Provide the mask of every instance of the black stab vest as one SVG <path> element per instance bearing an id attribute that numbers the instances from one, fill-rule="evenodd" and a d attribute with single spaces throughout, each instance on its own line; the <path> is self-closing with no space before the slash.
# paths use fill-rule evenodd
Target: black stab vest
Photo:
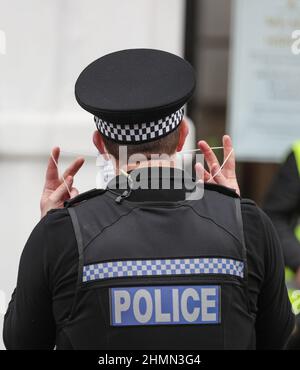
<path id="1" fill-rule="evenodd" d="M 108 191 L 89 195 L 87 200 L 67 205 L 72 220 L 78 245 L 79 263 L 77 289 L 68 321 L 57 332 L 57 348 L 63 348 L 66 340 L 72 349 L 180 349 L 255 349 L 255 316 L 250 312 L 248 299 L 247 266 L 246 250 L 244 241 L 240 199 L 213 188 L 205 190 L 204 198 L 193 201 L 161 202 L 136 202 L 125 199 L 121 202 L 116 202 L 116 195 Z M 203 292 L 202 287 L 217 287 L 218 291 L 217 314 L 213 314 L 214 320 L 218 315 L 218 323 L 189 323 L 185 320 L 179 320 L 178 309 L 182 318 L 184 312 L 193 313 L 199 300 L 190 297 L 182 303 L 186 292 Z M 150 300 L 165 295 L 165 307 L 159 307 L 164 311 L 169 303 L 171 294 L 181 292 L 181 303 L 171 309 L 174 320 L 172 324 L 156 322 L 160 317 L 152 312 L 158 303 Z M 135 311 L 143 314 L 147 311 L 145 307 L 152 313 L 151 320 L 144 316 L 144 322 L 134 326 L 130 320 L 136 320 Z M 141 291 L 149 298 L 147 307 L 143 299 L 137 301 L 130 288 Z M 120 289 L 124 297 L 118 301 L 118 306 L 112 307 L 112 293 Z M 119 326 L 113 325 L 113 316 L 117 312 L 119 320 L 123 317 L 128 321 L 128 325 Z M 130 297 L 131 305 L 126 312 L 125 297 Z M 211 309 L 201 308 L 197 312 L 204 313 Z M 154 296 L 155 288 L 158 293 Z M 235 270 L 230 263 L 234 263 Z M 216 306 L 216 300 L 212 303 Z"/>

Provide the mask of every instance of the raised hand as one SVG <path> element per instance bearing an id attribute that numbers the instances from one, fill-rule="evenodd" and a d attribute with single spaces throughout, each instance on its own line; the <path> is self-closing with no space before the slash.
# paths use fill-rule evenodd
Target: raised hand
<path id="1" fill-rule="evenodd" d="M 41 217 L 44 217 L 49 210 L 57 208 L 62 208 L 65 201 L 78 195 L 78 190 L 74 187 L 72 187 L 75 174 L 77 173 L 82 166 L 84 162 L 84 158 L 78 158 L 69 166 L 61 177 L 59 177 L 57 166 L 58 160 L 59 160 L 60 150 L 57 146 L 52 150 L 52 154 L 49 158 L 46 174 L 44 187 L 40 202 Z"/>
<path id="2" fill-rule="evenodd" d="M 240 191 L 236 176 L 235 167 L 235 156 L 233 148 L 231 139 L 229 135 L 223 135 L 223 161 L 227 160 L 224 166 L 220 171 L 220 165 L 218 160 L 216 156 L 211 148 L 206 141 L 202 140 L 198 142 L 198 147 L 201 151 L 208 166 L 208 171 L 204 169 L 200 163 L 196 163 L 195 167 L 196 173 L 199 179 L 206 182 L 222 185 L 234 189 L 240 196 Z"/>

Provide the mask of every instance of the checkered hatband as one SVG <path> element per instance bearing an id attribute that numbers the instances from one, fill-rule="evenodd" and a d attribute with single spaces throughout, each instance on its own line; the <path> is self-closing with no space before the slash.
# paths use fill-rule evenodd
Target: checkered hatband
<path id="1" fill-rule="evenodd" d="M 150 122 L 146 122 L 139 124 L 123 124 L 125 125 L 116 124 L 102 120 L 101 118 L 95 116 L 94 118 L 97 128 L 102 134 L 108 138 L 118 142 L 127 143 L 135 143 L 137 144 L 154 140 L 158 139 L 170 133 L 179 125 L 183 118 L 184 114 L 184 108 L 182 107 L 174 113 L 164 118 L 154 121 Z"/>

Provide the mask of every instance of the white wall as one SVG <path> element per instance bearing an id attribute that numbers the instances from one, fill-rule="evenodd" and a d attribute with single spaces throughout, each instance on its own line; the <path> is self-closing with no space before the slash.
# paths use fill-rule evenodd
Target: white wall
<path id="1" fill-rule="evenodd" d="M 74 99 L 74 83 L 81 70 L 93 60 L 111 51 L 135 47 L 157 48 L 183 55 L 184 0 L 26 0 L 0 0 L 0 31 L 4 31 L 6 43 L 6 55 L 0 54 L 0 207 L 0 328 L 2 332 L 3 312 L 16 282 L 16 276 L 20 254 L 30 232 L 39 219 L 39 203 L 47 157 L 52 146 L 59 145 L 64 151 L 91 152 L 91 135 L 94 128 L 92 117 L 80 109 Z M 91 183 L 91 178 L 82 174 L 79 183 L 84 188 Z M 89 174 L 94 169 L 92 164 L 87 166 Z M 0 349 L 4 345 L 0 340 Z"/>

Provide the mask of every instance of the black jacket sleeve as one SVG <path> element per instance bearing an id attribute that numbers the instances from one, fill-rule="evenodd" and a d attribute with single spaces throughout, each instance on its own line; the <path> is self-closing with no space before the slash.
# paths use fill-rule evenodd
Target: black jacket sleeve
<path id="1" fill-rule="evenodd" d="M 259 209 L 261 223 L 263 232 L 262 241 L 264 245 L 264 277 L 258 299 L 258 311 L 256 323 L 257 345 L 257 349 L 279 349 L 284 348 L 295 325 L 295 319 L 288 296 L 285 283 L 284 268 L 284 263 L 281 246 L 275 229 L 269 218 Z"/>
<path id="2" fill-rule="evenodd" d="M 55 345 L 55 324 L 52 311 L 52 299 L 45 275 L 45 258 L 46 244 L 43 219 L 35 228 L 29 238 L 23 251 L 20 262 L 18 275 L 17 286 L 14 292 L 6 314 L 4 319 L 3 336 L 4 342 L 7 349 L 53 349 Z"/>
<path id="3" fill-rule="evenodd" d="M 266 213 L 270 216 L 278 233 L 283 249 L 285 264 L 295 271 L 300 267 L 300 244 L 296 237 L 294 232 L 300 213 L 300 179 L 295 158 L 292 152 L 288 157 L 286 161 L 281 167 L 273 182 L 265 200 L 264 209 Z"/>

